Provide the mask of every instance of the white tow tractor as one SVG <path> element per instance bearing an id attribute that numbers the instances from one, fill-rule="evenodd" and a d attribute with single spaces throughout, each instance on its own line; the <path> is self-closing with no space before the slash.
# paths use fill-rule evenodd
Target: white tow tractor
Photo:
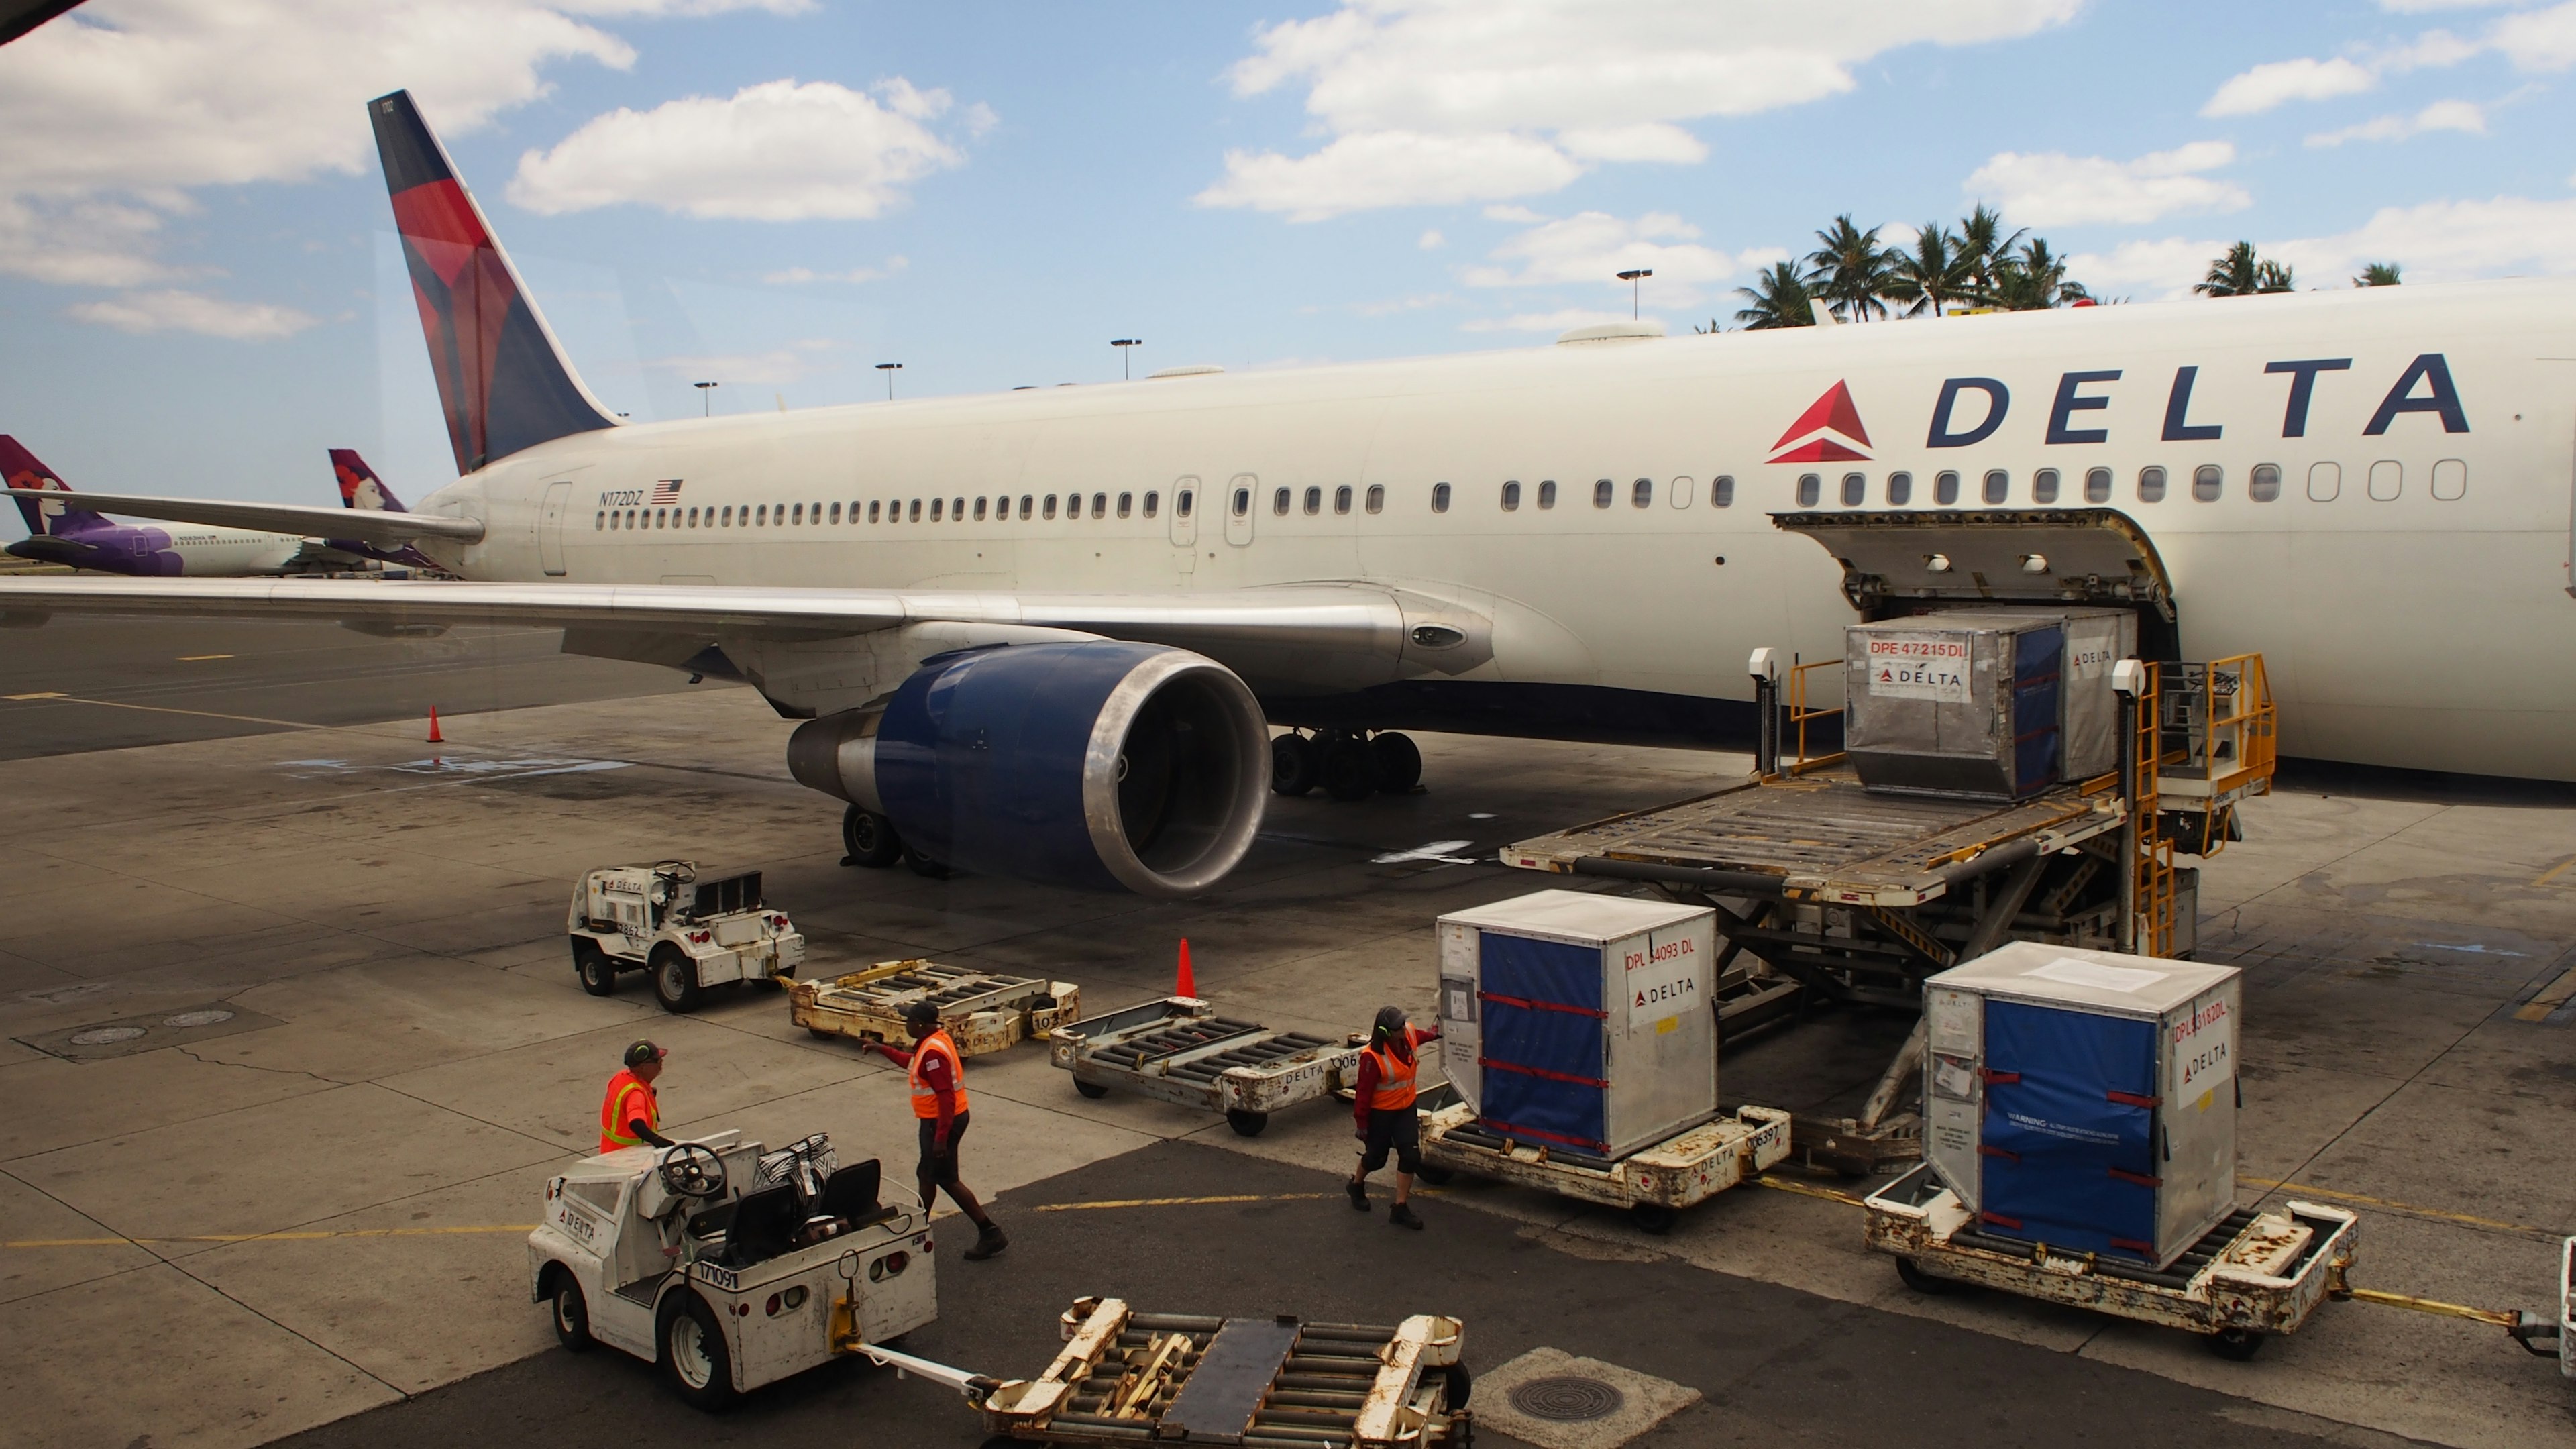
<path id="1" fill-rule="evenodd" d="M 703 1411 L 721 1411 L 739 1394 L 898 1337 L 936 1317 L 935 1261 L 927 1214 L 908 1192 L 885 1204 L 877 1159 L 841 1167 L 822 1133 L 773 1152 L 729 1130 L 658 1148 L 639 1146 L 586 1158 L 547 1183 L 544 1219 L 528 1238 L 534 1301 L 549 1304 L 558 1340 L 573 1352 L 600 1342 L 656 1364 L 684 1400 Z"/>
<path id="2" fill-rule="evenodd" d="M 690 1012 L 701 1003 L 705 988 L 736 982 L 785 983 L 805 960 L 805 940 L 785 914 L 764 905 L 760 871 L 702 880 L 693 861 L 668 860 L 646 865 L 626 865 L 590 870 L 574 888 L 566 923 L 575 970 L 584 990 L 594 995 L 611 995 L 619 971 L 648 970 L 656 998 L 666 1011 Z"/>

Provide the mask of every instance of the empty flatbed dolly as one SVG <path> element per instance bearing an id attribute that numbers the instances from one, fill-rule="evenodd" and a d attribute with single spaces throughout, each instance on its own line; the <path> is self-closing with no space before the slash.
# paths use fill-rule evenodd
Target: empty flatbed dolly
<path id="1" fill-rule="evenodd" d="M 1918 1291 L 1938 1293 L 1955 1281 L 2201 1334 L 2218 1355 L 2239 1360 L 2252 1357 L 2267 1336 L 2294 1332 L 2329 1298 L 2346 1296 L 2345 1273 L 2357 1254 L 2359 1222 L 2350 1211 L 2292 1200 L 2279 1213 L 2237 1208 L 2164 1271 L 1980 1233 L 1957 1195 L 1939 1183 L 1927 1162 L 1865 1200 L 1867 1247 L 1895 1256 L 1900 1275 Z"/>
<path id="2" fill-rule="evenodd" d="M 1258 1136 L 1272 1111 L 1326 1097 L 1355 1083 L 1358 1046 L 1223 1016 L 1204 999 L 1176 995 L 1050 1031 L 1051 1064 L 1069 1072 L 1082 1095 L 1099 1099 L 1115 1087 L 1178 1105 L 1220 1112 L 1239 1136 Z"/>
<path id="3" fill-rule="evenodd" d="M 1079 987 L 1073 983 L 996 974 L 917 959 L 884 962 L 834 978 L 795 981 L 789 988 L 791 1021 L 819 1037 L 840 1036 L 901 1045 L 909 1039 L 903 1015 L 914 1003 L 928 1001 L 965 1057 L 1002 1050 L 1026 1038 L 1042 1038 L 1054 1027 L 1081 1019 Z"/>
<path id="4" fill-rule="evenodd" d="M 1288 1315 L 1237 1318 L 1139 1313 L 1122 1299 L 1085 1297 L 1059 1317 L 1065 1347 L 1037 1379 L 998 1381 L 882 1348 L 863 1349 L 874 1359 L 956 1387 L 982 1412 L 988 1432 L 1016 1441 L 1065 1447 L 1138 1443 L 1217 1444 L 1264 1449 L 1464 1449 L 1473 1442 L 1461 1322 L 1455 1318 L 1419 1314 L 1392 1326 L 1307 1322 Z"/>

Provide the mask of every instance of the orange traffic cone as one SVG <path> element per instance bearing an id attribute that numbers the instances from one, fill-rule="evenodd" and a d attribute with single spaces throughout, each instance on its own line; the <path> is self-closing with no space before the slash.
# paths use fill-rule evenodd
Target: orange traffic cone
<path id="1" fill-rule="evenodd" d="M 1195 999 L 1197 994 L 1188 941 L 1182 937 L 1179 946 L 1178 965 L 1175 990 L 1175 995 Z"/>
<path id="2" fill-rule="evenodd" d="M 440 728 L 436 709 L 434 705 L 430 708 L 429 719 L 429 729 L 426 742 L 433 743 L 444 743 Z"/>

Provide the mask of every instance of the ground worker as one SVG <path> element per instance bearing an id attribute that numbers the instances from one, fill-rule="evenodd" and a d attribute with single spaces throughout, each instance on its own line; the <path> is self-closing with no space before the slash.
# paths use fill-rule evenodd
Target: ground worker
<path id="1" fill-rule="evenodd" d="M 1369 1045 L 1360 1053 L 1355 1086 L 1357 1134 L 1363 1145 L 1359 1168 L 1345 1186 L 1354 1209 L 1369 1211 L 1366 1177 L 1385 1163 L 1391 1149 L 1396 1160 L 1396 1192 L 1389 1219 L 1390 1224 L 1417 1230 L 1425 1225 L 1408 1205 L 1414 1177 L 1420 1170 L 1416 1077 L 1418 1071 L 1417 1046 L 1439 1038 L 1438 1028 L 1425 1031 L 1413 1028 L 1401 1008 L 1388 1004 L 1376 1013 Z"/>
<path id="2" fill-rule="evenodd" d="M 927 1213 L 941 1187 L 980 1230 L 977 1241 L 963 1254 L 967 1260 L 980 1261 L 996 1256 L 1009 1245 L 1006 1237 L 959 1175 L 959 1146 L 969 1125 L 968 1096 L 962 1084 L 962 1054 L 940 1024 L 937 1009 L 925 1001 L 912 1004 L 904 1017 L 915 1047 L 909 1052 L 881 1043 L 867 1043 L 906 1069 L 914 1114 L 918 1121 L 920 1157 L 917 1170 L 920 1199 Z"/>
<path id="3" fill-rule="evenodd" d="M 658 1133 L 658 1101 L 653 1084 L 661 1073 L 668 1050 L 641 1038 L 625 1048 L 622 1069 L 609 1080 L 601 1108 L 599 1152 L 603 1154 L 645 1143 L 666 1148 L 674 1144 Z"/>

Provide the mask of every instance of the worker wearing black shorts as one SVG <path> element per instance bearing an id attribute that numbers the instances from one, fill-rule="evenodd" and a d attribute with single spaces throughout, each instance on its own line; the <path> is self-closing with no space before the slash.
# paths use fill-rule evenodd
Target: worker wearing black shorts
<path id="1" fill-rule="evenodd" d="M 963 1255 L 976 1262 L 995 1256 L 1008 1246 L 1008 1239 L 959 1177 L 959 1148 L 969 1124 L 968 1097 L 962 1082 L 962 1057 L 941 1024 L 935 1007 L 918 1001 L 906 1011 L 906 1026 L 916 1045 L 909 1053 L 877 1043 L 870 1044 L 906 1069 L 919 1130 L 920 1158 L 916 1174 L 924 1212 L 932 1207 L 937 1192 L 943 1189 L 979 1229 L 978 1239 Z"/>
<path id="2" fill-rule="evenodd" d="M 1438 1030 L 1422 1031 L 1412 1027 L 1401 1009 L 1390 1004 L 1377 1012 L 1368 1046 L 1360 1053 L 1355 1092 L 1356 1132 L 1363 1145 L 1359 1168 L 1345 1186 L 1354 1209 L 1369 1211 L 1365 1178 L 1395 1156 L 1397 1185 L 1389 1223 L 1419 1231 L 1425 1224 L 1408 1204 L 1414 1176 L 1420 1171 L 1417 1095 L 1418 1045 L 1438 1039 Z"/>

